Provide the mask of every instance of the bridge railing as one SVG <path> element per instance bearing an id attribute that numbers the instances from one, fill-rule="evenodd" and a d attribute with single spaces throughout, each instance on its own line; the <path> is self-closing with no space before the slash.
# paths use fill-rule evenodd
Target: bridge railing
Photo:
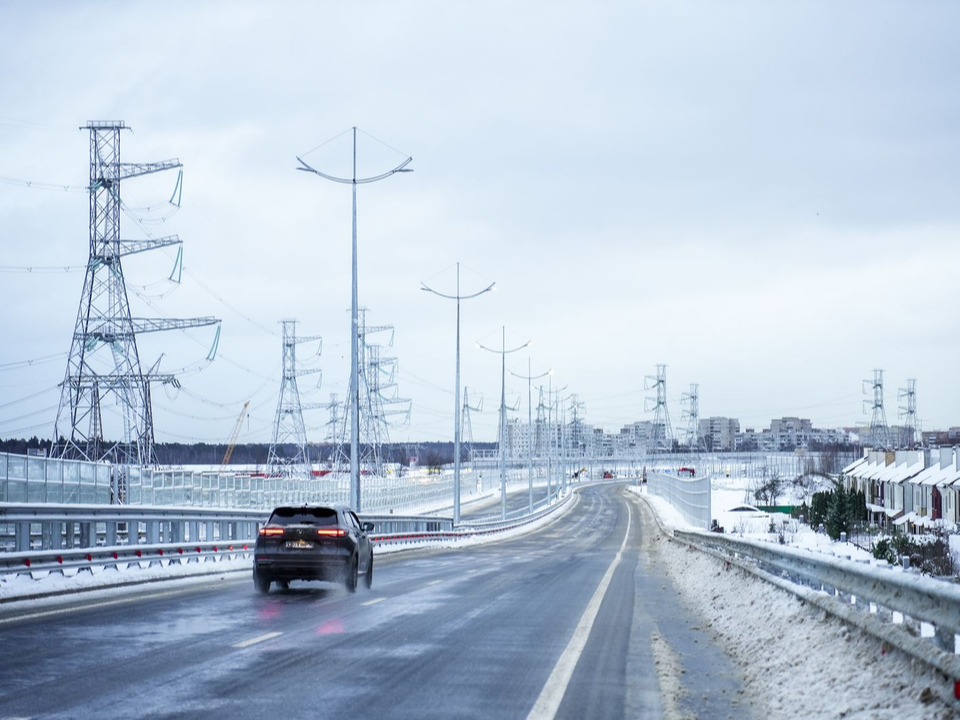
<path id="1" fill-rule="evenodd" d="M 230 558 L 250 558 L 260 525 L 270 514 L 259 511 L 226 511 L 192 508 L 109 506 L 4 505 L 0 506 L 0 524 L 15 526 L 16 548 L 11 552 L 0 552 L 0 579 L 18 575 L 28 575 L 39 580 L 50 572 L 75 571 L 126 565 L 153 566 L 179 566 L 190 563 L 217 563 Z M 405 516 L 364 514 L 360 519 L 375 523 L 370 537 L 375 546 L 419 545 L 505 532 L 530 524 L 563 507 L 572 499 L 570 495 L 523 517 L 454 528 L 452 518 L 409 515 Z M 209 572 L 223 572 L 214 564 Z"/>

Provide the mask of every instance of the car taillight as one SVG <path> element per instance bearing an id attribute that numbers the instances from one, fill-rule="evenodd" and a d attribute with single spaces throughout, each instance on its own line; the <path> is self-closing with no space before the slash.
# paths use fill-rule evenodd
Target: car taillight
<path id="1" fill-rule="evenodd" d="M 345 535 L 345 531 L 343 529 L 335 528 L 321 528 L 316 531 L 319 536 L 334 537 L 342 537 Z"/>
<path id="2" fill-rule="evenodd" d="M 262 536 L 274 536 L 283 535 L 284 531 L 283 527 L 261 527 L 258 533 Z"/>

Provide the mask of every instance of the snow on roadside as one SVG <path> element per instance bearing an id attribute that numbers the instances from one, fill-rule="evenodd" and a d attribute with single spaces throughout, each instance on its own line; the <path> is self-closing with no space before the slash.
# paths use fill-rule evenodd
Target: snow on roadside
<path id="1" fill-rule="evenodd" d="M 728 656 L 736 662 L 742 674 L 743 686 L 753 699 L 755 716 L 775 720 L 801 717 L 864 720 L 944 720 L 957 717 L 957 707 L 951 699 L 953 688 L 940 674 L 897 652 L 884 652 L 881 642 L 804 603 L 794 596 L 734 567 L 727 569 L 720 561 L 696 550 L 681 547 L 654 532 L 653 557 L 671 577 L 688 609 L 702 618 Z"/>

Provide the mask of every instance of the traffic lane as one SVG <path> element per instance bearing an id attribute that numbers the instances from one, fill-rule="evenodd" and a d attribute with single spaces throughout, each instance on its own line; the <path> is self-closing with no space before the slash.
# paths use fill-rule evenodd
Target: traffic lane
<path id="1" fill-rule="evenodd" d="M 253 595 L 252 584 L 227 583 L 219 592 L 193 593 L 187 602 L 173 598 L 152 598 L 138 605 L 87 610 L 41 623 L 29 621 L 0 630 L 5 646 L 24 649 L 15 668 L 5 664 L 0 671 L 0 708 L 10 715 L 66 717 L 96 714 L 164 717 L 176 709 L 245 717 L 321 700 L 347 713 L 359 693 L 385 717 L 423 715 L 424 707 L 434 708 L 436 717 L 481 716 L 492 706 L 518 718 L 536 695 L 549 668 L 604 568 L 593 561 L 604 545 L 616 544 L 609 521 L 611 498 L 586 492 L 575 515 L 567 515 L 543 531 L 510 541 L 457 552 L 435 552 L 392 563 L 377 563 L 374 592 L 350 595 L 335 587 L 312 584 L 264 597 Z M 406 688 L 400 681 L 419 683 L 418 693 Z"/>
<path id="2" fill-rule="evenodd" d="M 502 503 L 501 497 L 498 493 L 496 496 L 482 501 L 461 505 L 461 517 L 465 519 L 496 515 L 499 513 Z M 515 486 L 508 490 L 506 501 L 506 512 L 509 513 L 528 508 L 529 504 L 529 487 L 523 487 L 517 490 Z M 533 496 L 535 504 L 547 498 L 546 486 L 541 487 L 535 486 Z M 555 495 L 556 490 L 555 486 L 550 486 Z"/>
<path id="3" fill-rule="evenodd" d="M 598 617 L 556 716 L 560 720 L 583 718 L 661 718 L 666 704 L 670 715 L 701 718 L 746 718 L 750 711 L 738 705 L 741 684 L 734 665 L 704 628 L 704 621 L 685 609 L 671 580 L 652 558 L 650 542 L 655 531 L 655 520 L 646 505 L 627 494 L 637 522 L 631 532 L 632 542 L 614 576 L 598 613 Z M 677 667 L 671 667 L 663 658 L 663 648 L 677 659 Z M 674 688 L 671 698 L 664 702 L 661 684 Z M 672 676 L 659 678 L 653 670 L 658 664 Z"/>

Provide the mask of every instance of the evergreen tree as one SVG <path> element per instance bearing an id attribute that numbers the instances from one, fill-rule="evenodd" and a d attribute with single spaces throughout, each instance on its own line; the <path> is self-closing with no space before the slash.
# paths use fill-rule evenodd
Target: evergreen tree
<path id="1" fill-rule="evenodd" d="M 849 532 L 851 509 L 850 496 L 844 488 L 842 484 L 838 484 L 831 496 L 825 524 L 827 534 L 834 540 L 839 540 L 841 532 Z"/>

